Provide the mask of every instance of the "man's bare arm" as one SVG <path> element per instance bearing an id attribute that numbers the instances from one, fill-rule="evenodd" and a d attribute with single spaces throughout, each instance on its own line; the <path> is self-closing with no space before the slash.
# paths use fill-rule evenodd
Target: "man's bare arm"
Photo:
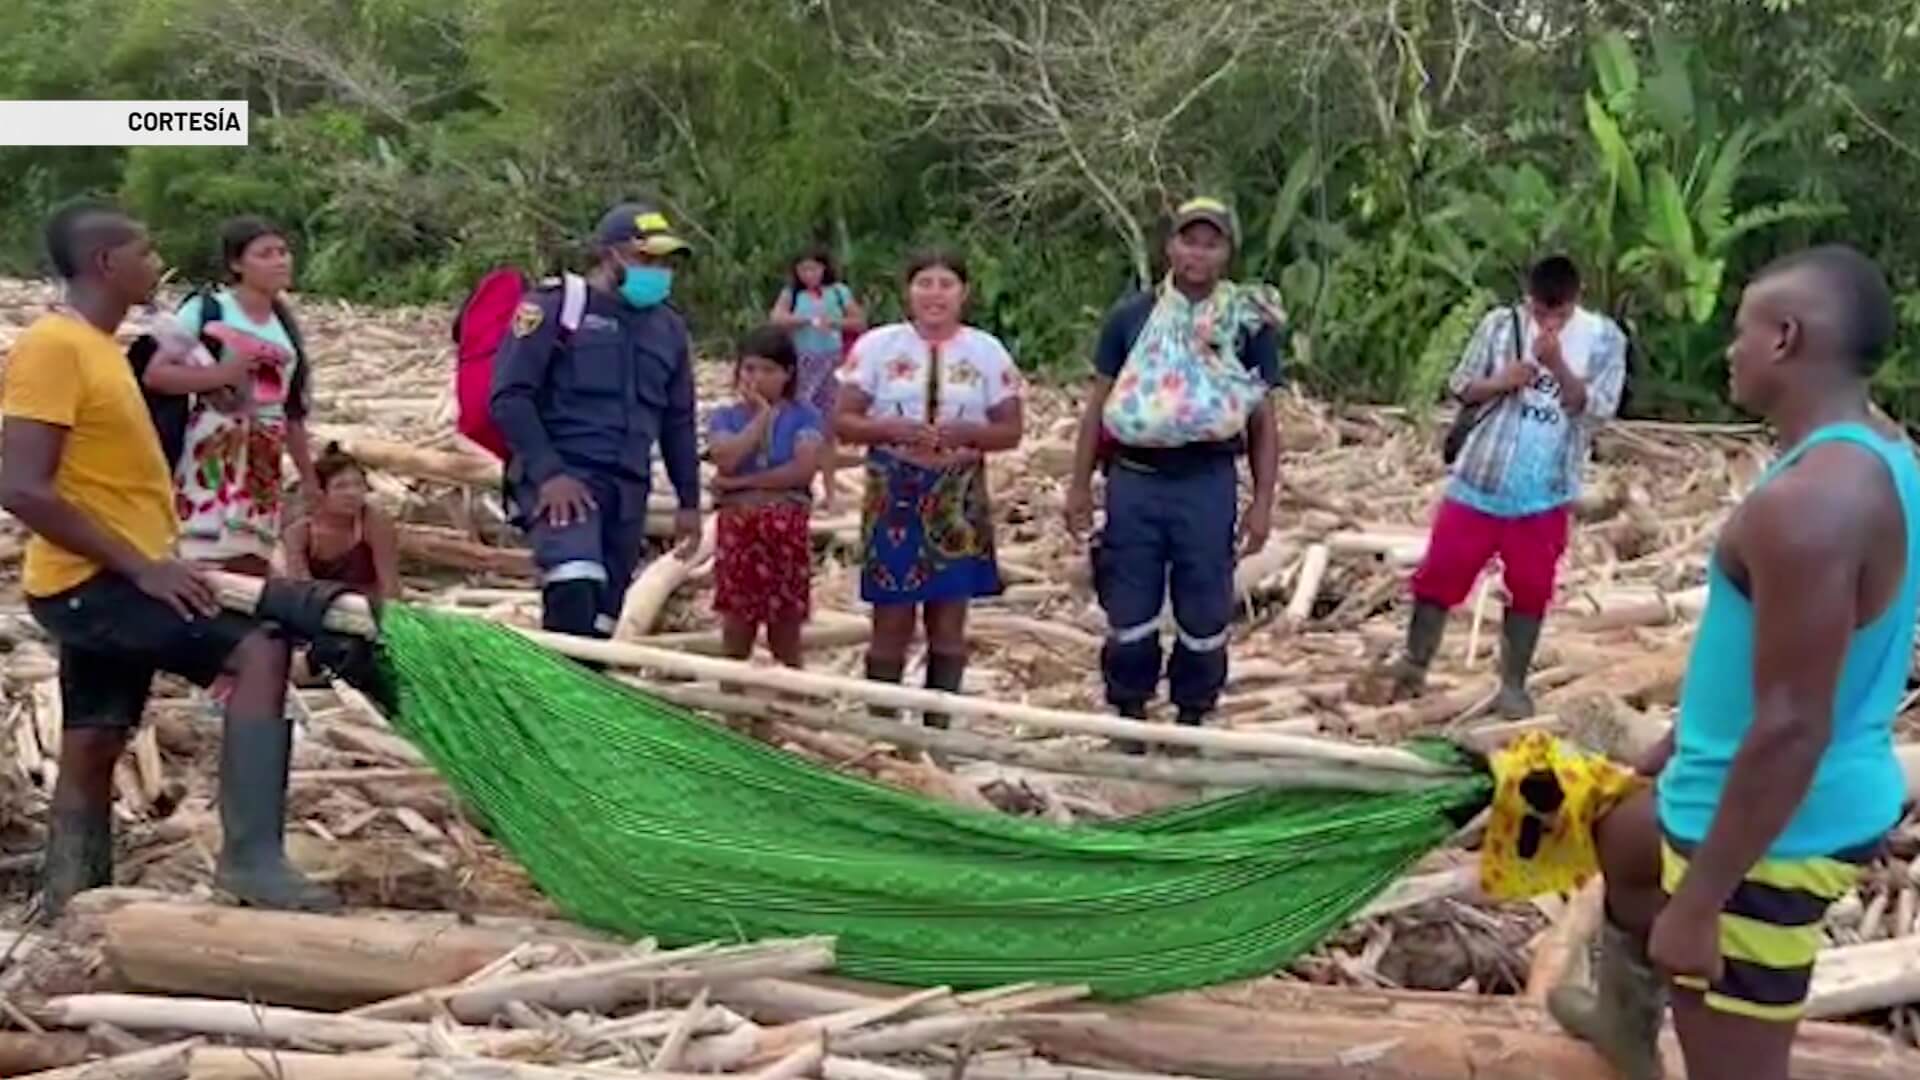
<path id="1" fill-rule="evenodd" d="M 1718 911 L 1788 824 L 1809 788 L 1831 736 L 1833 699 L 1850 638 L 1858 623 L 1858 591 L 1866 540 L 1859 534 L 1871 520 L 1856 477 L 1837 484 L 1831 471 L 1810 458 L 1752 498 L 1742 510 L 1734 542 L 1745 569 L 1754 613 L 1753 722 L 1735 757 L 1707 836 L 1694 855 L 1672 905 L 1688 912 Z"/>

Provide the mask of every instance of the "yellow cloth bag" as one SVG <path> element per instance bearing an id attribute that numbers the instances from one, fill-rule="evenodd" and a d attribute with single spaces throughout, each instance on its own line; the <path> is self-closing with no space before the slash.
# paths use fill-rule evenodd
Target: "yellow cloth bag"
<path id="1" fill-rule="evenodd" d="M 1631 768 L 1540 731 L 1525 734 L 1489 759 L 1495 782 L 1490 818 L 1481 852 L 1481 886 L 1490 899 L 1519 900 L 1576 890 L 1600 869 L 1593 833 L 1594 823 L 1623 799 L 1649 783 Z"/>

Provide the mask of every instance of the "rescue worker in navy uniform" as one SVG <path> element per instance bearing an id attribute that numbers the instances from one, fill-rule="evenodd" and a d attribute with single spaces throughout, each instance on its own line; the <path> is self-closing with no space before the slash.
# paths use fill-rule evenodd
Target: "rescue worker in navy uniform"
<path id="1" fill-rule="evenodd" d="M 658 210 L 642 203 L 623 203 L 604 214 L 594 236 L 597 264 L 586 274 L 587 304 L 576 331 L 562 333 L 563 287 L 546 284 L 522 303 L 496 365 L 490 412 L 511 448 L 506 475 L 519 525 L 529 533 L 542 581 L 544 629 L 580 636 L 609 638 L 644 547 L 652 449 L 657 442 L 679 503 L 674 530 L 684 550 L 691 550 L 700 533 L 700 490 L 693 362 L 686 323 L 667 301 L 673 281 L 673 261 L 690 250 Z"/>
<path id="2" fill-rule="evenodd" d="M 1110 623 L 1101 661 L 1108 702 L 1125 718 L 1144 719 L 1162 676 L 1161 616 L 1170 596 L 1176 641 L 1164 671 L 1179 724 L 1197 726 L 1214 710 L 1227 678 L 1228 627 L 1232 613 L 1236 531 L 1243 555 L 1260 550 L 1270 536 L 1279 444 L 1268 390 L 1280 382 L 1279 335 L 1285 320 L 1273 290 L 1224 280 L 1239 237 L 1232 209 L 1215 199 L 1195 198 L 1177 208 L 1166 248 L 1169 273 L 1156 289 L 1138 291 L 1119 302 L 1108 314 L 1095 348 L 1095 377 L 1081 420 L 1067 502 L 1068 525 L 1076 535 L 1086 535 L 1093 522 L 1092 473 L 1099 462 L 1106 475 L 1106 518 L 1093 550 L 1096 591 Z M 1172 411 L 1242 408 L 1221 430 L 1237 431 L 1231 437 L 1163 446 L 1133 446 L 1109 430 L 1108 399 L 1127 409 L 1130 390 L 1150 364 L 1199 348 L 1246 369 L 1235 406 L 1213 396 L 1168 402 L 1164 394 L 1146 407 Z M 1237 459 L 1249 455 L 1253 494 L 1244 518 L 1237 513 Z"/>

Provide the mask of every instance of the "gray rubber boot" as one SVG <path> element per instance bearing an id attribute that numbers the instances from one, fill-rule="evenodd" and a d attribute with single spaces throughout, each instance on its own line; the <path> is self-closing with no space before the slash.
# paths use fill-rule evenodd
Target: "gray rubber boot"
<path id="1" fill-rule="evenodd" d="M 865 677 L 870 681 L 899 684 L 903 681 L 905 665 L 903 661 L 880 659 L 869 653 L 865 661 Z M 898 711 L 894 708 L 874 705 L 869 707 L 870 714 L 880 718 L 893 719 L 898 717 Z"/>
<path id="2" fill-rule="evenodd" d="M 1501 686 L 1495 702 L 1495 709 L 1504 719 L 1513 720 L 1525 719 L 1534 715 L 1534 703 L 1526 688 L 1527 678 L 1541 633 L 1542 622 L 1541 618 L 1517 615 L 1509 611 L 1503 620 L 1502 629 L 1503 644 Z"/>
<path id="3" fill-rule="evenodd" d="M 1447 608 L 1422 601 L 1416 602 L 1409 624 L 1404 656 L 1393 666 L 1393 698 L 1397 701 L 1418 697 L 1424 692 L 1427 673 L 1443 637 L 1448 617 Z"/>
<path id="4" fill-rule="evenodd" d="M 1593 1045 L 1626 1080 L 1663 1080 L 1664 1069 L 1658 1045 L 1668 1000 L 1665 979 L 1654 969 L 1640 942 L 1608 921 L 1602 929 L 1596 965 L 1596 987 L 1562 985 L 1549 992 L 1547 1010 L 1567 1032 Z"/>
<path id="5" fill-rule="evenodd" d="M 42 867 L 40 918 L 43 923 L 50 924 L 58 920 L 73 897 L 83 891 L 112 884 L 113 854 L 111 804 L 102 805 L 55 810 L 50 814 L 48 839 Z"/>
<path id="6" fill-rule="evenodd" d="M 223 839 L 215 882 L 244 905 L 282 910 L 331 911 L 342 906 L 333 891 L 314 884 L 287 862 L 284 846 L 284 827 L 292 736 L 291 724 L 282 718 L 246 721 L 229 717 L 225 725 L 221 752 L 219 797 Z"/>
<path id="7" fill-rule="evenodd" d="M 966 655 L 952 655 L 931 652 L 927 654 L 924 683 L 926 689 L 957 693 L 961 690 L 968 659 Z M 923 717 L 925 726 L 943 730 L 950 727 L 949 718 L 945 713 L 926 712 Z"/>

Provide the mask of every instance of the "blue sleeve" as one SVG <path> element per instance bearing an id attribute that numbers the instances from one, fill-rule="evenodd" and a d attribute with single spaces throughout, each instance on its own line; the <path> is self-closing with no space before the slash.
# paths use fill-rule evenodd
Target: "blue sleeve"
<path id="1" fill-rule="evenodd" d="M 1095 372 L 1109 378 L 1117 378 L 1145 323 L 1138 294 L 1123 300 L 1111 310 L 1104 323 L 1096 345 L 1094 360 Z"/>
<path id="2" fill-rule="evenodd" d="M 1247 368 L 1257 373 L 1269 387 L 1281 386 L 1282 374 L 1279 344 L 1279 332 L 1272 324 L 1263 324 L 1247 343 L 1242 359 Z"/>
<path id="3" fill-rule="evenodd" d="M 708 420 L 708 431 L 710 439 L 738 434 L 745 426 L 745 410 L 737 405 L 729 405 L 713 411 Z"/>
<path id="4" fill-rule="evenodd" d="M 660 444 L 662 459 L 682 510 L 697 509 L 701 501 L 694 366 L 687 328 L 684 322 L 676 318 L 670 324 L 680 339 L 674 348 L 678 358 L 668 384 L 668 403 L 663 418 Z"/>
<path id="5" fill-rule="evenodd" d="M 804 435 L 811 434 L 817 437 L 824 436 L 823 420 L 820 412 L 809 404 L 801 403 L 800 408 L 794 410 L 795 416 L 793 423 L 793 437 L 796 442 Z"/>
<path id="6" fill-rule="evenodd" d="M 539 414 L 538 401 L 546 382 L 559 335 L 560 290 L 553 289 L 525 301 L 516 312 L 508 336 L 503 339 L 496 357 L 490 404 L 491 415 L 530 480 L 538 486 L 562 471 L 563 463 L 553 446 Z M 537 325 L 531 325 L 535 311 L 539 315 Z"/>

